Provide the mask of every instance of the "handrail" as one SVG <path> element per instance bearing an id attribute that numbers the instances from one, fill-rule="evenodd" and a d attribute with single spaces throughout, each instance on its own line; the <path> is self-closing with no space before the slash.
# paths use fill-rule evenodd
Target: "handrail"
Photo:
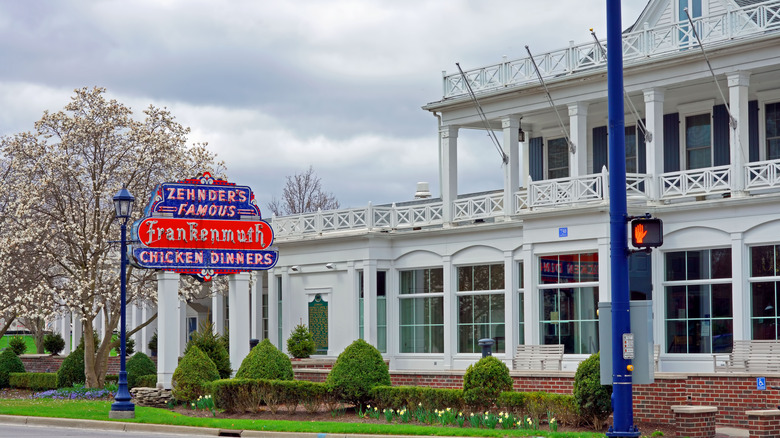
<path id="1" fill-rule="evenodd" d="M 759 36 L 769 31 L 780 29 L 780 0 L 772 0 L 694 19 L 694 23 L 703 43 L 725 42 L 737 37 Z M 624 34 L 622 40 L 623 59 L 625 64 L 644 62 L 653 62 L 651 58 L 678 52 L 697 44 L 688 21 L 673 24 L 635 30 Z M 606 66 L 606 59 L 599 48 L 591 41 L 535 56 L 542 78 L 549 79 L 599 67 Z M 497 90 L 505 87 L 534 83 L 538 80 L 530 58 L 520 58 L 464 71 L 465 76 L 476 93 Z M 443 99 L 459 97 L 467 94 L 467 88 L 462 75 L 458 73 L 443 75 Z"/>

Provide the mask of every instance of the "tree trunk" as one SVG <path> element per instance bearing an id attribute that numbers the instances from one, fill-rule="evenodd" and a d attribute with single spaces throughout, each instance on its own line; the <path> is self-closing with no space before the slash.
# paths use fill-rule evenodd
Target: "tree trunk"
<path id="1" fill-rule="evenodd" d="M 4 324 L 0 329 L 0 338 L 3 337 L 15 319 L 15 315 L 12 315 L 7 317 Z"/>

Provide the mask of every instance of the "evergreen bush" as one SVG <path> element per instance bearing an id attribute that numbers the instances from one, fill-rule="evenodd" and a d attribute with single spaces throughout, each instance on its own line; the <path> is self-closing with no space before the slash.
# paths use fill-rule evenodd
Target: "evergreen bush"
<path id="1" fill-rule="evenodd" d="M 152 356 L 156 356 L 157 352 L 158 340 L 158 336 L 156 330 L 155 332 L 150 339 L 147 345 L 152 355 Z"/>
<path id="2" fill-rule="evenodd" d="M 294 376 L 291 362 L 288 356 L 276 348 L 268 339 L 265 339 L 254 347 L 244 359 L 236 374 L 235 378 L 279 380 L 293 380 Z"/>
<path id="3" fill-rule="evenodd" d="M 64 350 L 65 345 L 65 341 L 62 336 L 58 333 L 53 333 L 51 334 L 45 334 L 43 341 L 44 349 L 53 355 L 57 355 Z"/>
<path id="4" fill-rule="evenodd" d="M 289 353 L 296 358 L 309 358 L 316 350 L 316 345 L 314 341 L 313 335 L 310 331 L 307 326 L 301 323 L 301 324 L 296 325 L 290 336 L 287 340 L 287 348 Z"/>
<path id="5" fill-rule="evenodd" d="M 4 388 L 9 386 L 10 373 L 24 373 L 25 369 L 21 360 L 13 350 L 9 348 L 0 353 L 0 388 Z"/>
<path id="6" fill-rule="evenodd" d="M 26 353 L 27 346 L 23 337 L 19 336 L 13 336 L 9 341 L 8 345 L 11 350 L 18 356 Z"/>
<path id="7" fill-rule="evenodd" d="M 512 390 L 512 381 L 507 367 L 503 362 L 492 356 L 488 356 L 481 359 L 476 363 L 468 367 L 464 375 L 463 392 L 464 390 L 464 401 L 471 407 L 480 411 L 492 408 L 501 392 Z"/>
<path id="8" fill-rule="evenodd" d="M 128 388 L 132 388 L 138 386 L 138 379 L 143 376 L 154 374 L 156 375 L 157 370 L 155 363 L 145 354 L 141 352 L 137 352 L 126 362 L 127 380 Z"/>
<path id="9" fill-rule="evenodd" d="M 611 385 L 602 385 L 600 381 L 600 355 L 597 353 L 592 355 L 584 361 L 580 363 L 575 374 L 574 385 L 573 391 L 578 413 L 581 419 L 585 422 L 592 425 L 597 429 L 601 428 L 612 412 L 611 405 L 611 397 L 612 389 Z"/>
<path id="10" fill-rule="evenodd" d="M 211 323 L 205 321 L 196 332 L 193 332 L 185 350 L 185 355 L 192 346 L 196 346 L 211 359 L 216 366 L 219 372 L 220 378 L 230 378 L 232 373 L 232 369 L 230 361 L 229 352 L 221 338 L 222 336 L 214 333 L 213 327 Z"/>
<path id="11" fill-rule="evenodd" d="M 39 391 L 57 389 L 56 383 L 57 379 L 56 373 L 31 373 L 24 372 L 20 373 L 9 373 L 9 386 L 14 388 L 27 389 L 34 391 Z"/>
<path id="12" fill-rule="evenodd" d="M 135 386 L 138 387 L 151 388 L 155 388 L 157 384 L 157 373 L 153 374 L 150 374 L 137 377 L 135 381 Z"/>
<path id="13" fill-rule="evenodd" d="M 364 405 L 369 399 L 370 390 L 374 387 L 382 385 L 391 385 L 388 367 L 377 349 L 361 339 L 357 339 L 340 354 L 326 380 L 326 385 L 331 392 L 342 400 L 360 406 Z"/>
<path id="14" fill-rule="evenodd" d="M 60 388 L 73 386 L 75 384 L 82 384 L 86 381 L 85 370 L 84 346 L 83 341 L 63 361 L 57 373 L 57 387 Z"/>
<path id="15" fill-rule="evenodd" d="M 196 346 L 191 346 L 188 351 L 181 360 L 172 377 L 172 395 L 177 401 L 184 402 L 194 401 L 200 396 L 207 394 L 206 385 L 210 382 L 219 379 L 219 374 L 216 366 L 207 355 Z"/>

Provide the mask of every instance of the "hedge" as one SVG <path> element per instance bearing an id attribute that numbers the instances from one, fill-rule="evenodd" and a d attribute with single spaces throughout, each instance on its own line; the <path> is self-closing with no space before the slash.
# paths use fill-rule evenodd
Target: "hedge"
<path id="1" fill-rule="evenodd" d="M 299 405 L 303 405 L 307 412 L 316 412 L 322 404 L 328 401 L 329 394 L 324 383 L 303 381 L 272 380 L 258 379 L 241 379 L 237 378 L 217 380 L 209 384 L 209 389 L 212 395 L 216 407 L 231 413 L 253 412 L 258 410 L 261 403 L 265 403 L 274 415 L 283 405 L 289 413 L 294 413 Z"/>
<path id="2" fill-rule="evenodd" d="M 157 382 L 157 374 L 147 374 L 149 375 L 144 375 L 137 378 L 135 382 L 135 387 L 141 387 L 156 388 Z"/>
<path id="3" fill-rule="evenodd" d="M 34 391 L 40 391 L 44 390 L 57 389 L 57 373 L 40 373 L 26 372 L 24 373 L 9 373 L 9 384 L 12 388 L 27 389 Z"/>
<path id="4" fill-rule="evenodd" d="M 410 386 L 377 386 L 370 391 L 371 405 L 380 409 L 391 408 L 396 409 L 404 407 L 410 408 L 420 406 L 428 410 L 443 410 L 447 408 L 460 411 L 465 405 L 463 397 L 463 390 L 459 389 L 448 389 Z"/>

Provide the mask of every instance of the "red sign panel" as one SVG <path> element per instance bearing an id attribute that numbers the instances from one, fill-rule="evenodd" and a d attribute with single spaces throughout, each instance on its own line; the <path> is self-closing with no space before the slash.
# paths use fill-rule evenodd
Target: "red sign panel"
<path id="1" fill-rule="evenodd" d="M 269 247 L 273 241 L 273 231 L 269 224 L 264 221 L 246 220 L 214 220 L 204 219 L 198 220 L 154 217 L 142 220 L 137 230 L 139 242 L 151 248 L 225 249 L 230 250 L 263 250 Z"/>

